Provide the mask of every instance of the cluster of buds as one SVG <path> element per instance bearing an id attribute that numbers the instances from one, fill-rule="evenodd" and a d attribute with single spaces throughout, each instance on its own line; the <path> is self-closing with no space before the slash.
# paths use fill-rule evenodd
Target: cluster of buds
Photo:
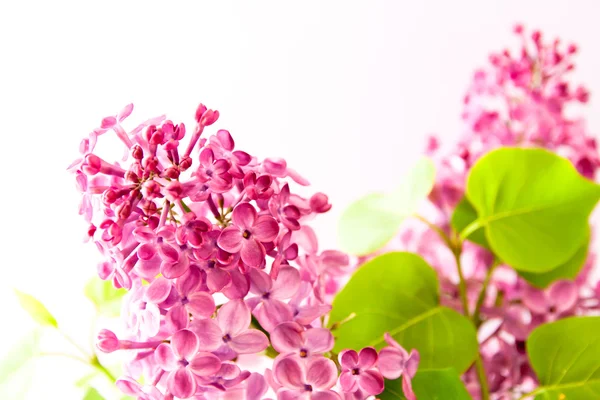
<path id="1" fill-rule="evenodd" d="M 106 353 L 121 350 L 129 352 L 124 375 L 115 383 L 124 393 L 144 400 L 173 399 L 262 399 L 269 390 L 279 399 L 365 399 L 384 390 L 384 378 L 402 378 L 407 398 L 414 399 L 410 383 L 419 362 L 418 352 L 409 353 L 387 336 L 388 346 L 378 351 L 369 346 L 358 353 L 349 349 L 335 355 L 333 334 L 326 326 L 332 296 L 339 288 L 340 279 L 352 271 L 348 255 L 334 250 L 319 251 L 316 235 L 306 222 L 331 208 L 327 196 L 319 192 L 306 199 L 292 192 L 289 184 L 309 184 L 280 158 L 259 159 L 237 149 L 230 133 L 223 129 L 206 138 L 201 133 L 216 122 L 220 114 L 200 104 L 196 112 L 196 125 L 190 136 L 184 124 L 176 124 L 162 117 L 149 120 L 128 132 L 122 125 L 134 107 L 129 104 L 117 116 L 106 117 L 80 146 L 83 157 L 70 165 L 82 196 L 80 212 L 89 224 L 87 236 L 105 257 L 97 269 L 101 278 L 129 291 L 123 311 L 126 328 L 121 336 L 104 329 L 98 335 L 98 348 Z M 122 162 L 109 162 L 94 153 L 98 137 L 114 134 L 127 148 Z M 242 370 L 236 361 L 240 355 L 259 355 L 267 353 L 274 357 L 271 368 L 255 371 Z"/>
<path id="2" fill-rule="evenodd" d="M 546 43 L 538 30 L 527 36 L 520 24 L 514 31 L 521 42 L 521 50 L 514 55 L 507 50 L 490 56 L 491 69 L 477 71 L 465 98 L 463 118 L 466 130 L 455 147 L 442 154 L 439 141 L 434 137 L 429 139 L 427 153 L 434 157 L 439 167 L 437 180 L 430 197 L 433 207 L 431 219 L 449 234 L 452 211 L 464 195 L 466 179 L 471 167 L 485 153 L 502 146 L 543 147 L 569 159 L 582 175 L 593 180 L 600 165 L 596 140 L 588 134 L 583 120 L 569 118 L 570 108 L 588 101 L 588 91 L 582 86 L 572 88 L 567 79 L 568 72 L 574 69 L 573 58 L 577 51 L 576 45 L 561 46 L 559 39 Z M 595 256 L 591 251 L 582 270 L 574 281 L 566 280 L 557 281 L 545 290 L 532 287 L 507 266 L 500 265 L 494 270 L 481 312 L 483 323 L 480 329 L 481 350 L 493 399 L 510 399 L 532 389 L 538 383 L 528 362 L 524 341 L 533 329 L 543 323 L 572 315 L 584 315 L 597 312 L 600 308 L 600 284 L 593 279 L 592 272 Z M 439 272 L 446 304 L 460 308 L 457 270 L 453 255 L 435 232 L 415 225 L 403 232 L 399 238 L 400 246 L 423 255 Z M 473 311 L 487 273 L 493 264 L 493 256 L 487 250 L 465 241 L 461 258 L 465 273 L 470 306 Z M 475 371 L 471 370 L 464 377 L 474 399 L 479 397 L 479 385 Z"/>

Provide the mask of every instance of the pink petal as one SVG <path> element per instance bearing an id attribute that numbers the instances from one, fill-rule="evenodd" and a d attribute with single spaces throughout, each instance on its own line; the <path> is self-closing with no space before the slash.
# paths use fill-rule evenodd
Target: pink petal
<path id="1" fill-rule="evenodd" d="M 190 360 L 198 352 L 199 344 L 199 340 L 196 334 L 190 330 L 184 329 L 175 333 L 171 338 L 171 342 L 175 355 L 182 359 Z"/>
<path id="2" fill-rule="evenodd" d="M 298 244 L 299 247 L 303 249 L 309 254 L 316 254 L 318 251 L 318 241 L 315 233 L 313 229 L 306 225 L 299 230 L 293 231 L 292 236 L 292 241 Z"/>
<path id="3" fill-rule="evenodd" d="M 404 348 L 387 332 L 384 334 L 384 338 L 387 343 L 391 346 L 400 350 L 406 356 L 404 357 L 408 357 L 408 354 Z"/>
<path id="4" fill-rule="evenodd" d="M 226 286 L 231 283 L 231 277 L 229 273 L 219 268 L 215 268 L 207 272 L 206 284 L 211 292 L 218 292 L 222 290 Z"/>
<path id="5" fill-rule="evenodd" d="M 244 240 L 240 231 L 238 227 L 234 226 L 229 226 L 222 231 L 217 241 L 218 246 L 222 249 L 230 253 L 235 253 L 239 252 L 242 247 L 242 241 Z"/>
<path id="6" fill-rule="evenodd" d="M 533 288 L 529 286 L 525 288 L 522 300 L 525 306 L 529 308 L 533 312 L 539 314 L 543 314 L 547 312 L 549 305 L 546 297 L 543 291 Z"/>
<path id="7" fill-rule="evenodd" d="M 338 373 L 335 363 L 331 360 L 324 357 L 313 357 L 307 361 L 307 375 L 306 373 L 307 383 L 320 390 L 326 390 L 331 388 L 336 382 Z"/>
<path id="8" fill-rule="evenodd" d="M 359 357 L 357 352 L 353 350 L 349 349 L 347 350 L 343 350 L 338 356 L 339 363 L 342 367 L 347 369 L 351 369 L 355 368 L 359 366 Z"/>
<path id="9" fill-rule="evenodd" d="M 255 329 L 249 329 L 233 337 L 229 344 L 232 349 L 239 354 L 252 354 L 260 352 L 266 349 L 269 345 L 268 339 L 264 333 Z"/>
<path id="10" fill-rule="evenodd" d="M 170 345 L 165 343 L 161 343 L 156 349 L 154 355 L 156 361 L 161 368 L 166 371 L 171 371 L 177 367 L 177 360 L 175 355 Z"/>
<path id="11" fill-rule="evenodd" d="M 186 399 L 192 396 L 196 392 L 197 386 L 195 378 L 191 371 L 186 368 L 180 368 L 170 374 L 167 380 L 167 386 L 170 392 L 177 397 L 182 399 Z"/>
<path id="12" fill-rule="evenodd" d="M 158 246 L 158 250 L 161 257 L 164 261 L 171 262 L 173 263 L 179 260 L 179 252 L 172 246 L 166 243 L 163 243 Z"/>
<path id="13" fill-rule="evenodd" d="M 292 321 L 293 317 L 293 313 L 291 307 L 287 304 L 276 299 L 271 299 L 264 302 L 255 309 L 254 314 L 261 325 L 265 330 L 269 332 L 273 331 L 276 326 L 284 322 Z"/>
<path id="14" fill-rule="evenodd" d="M 359 376 L 358 383 L 361 389 L 365 391 L 368 395 L 376 395 L 382 392 L 384 388 L 384 380 L 382 375 L 378 372 L 374 370 L 369 370 L 365 371 L 362 371 Z"/>
<path id="15" fill-rule="evenodd" d="M 311 399 L 310 392 L 300 391 L 285 389 L 280 389 L 277 393 L 277 400 L 307 400 Z"/>
<path id="16" fill-rule="evenodd" d="M 247 330 L 251 320 L 251 314 L 249 309 L 243 300 L 231 300 L 222 306 L 219 310 L 217 316 L 217 322 L 222 332 L 228 334 L 232 337 L 236 336 L 246 330 Z"/>
<path id="17" fill-rule="evenodd" d="M 232 153 L 234 157 L 237 164 L 241 166 L 245 166 L 245 165 L 249 164 L 252 158 L 249 154 L 243 151 L 235 151 Z"/>
<path id="18" fill-rule="evenodd" d="M 223 343 L 222 337 L 223 335 L 218 325 L 211 319 L 202 319 L 200 320 L 195 320 L 190 328 L 192 330 L 196 333 L 198 340 L 198 346 L 200 350 L 213 351 L 220 347 Z"/>
<path id="19" fill-rule="evenodd" d="M 189 304 L 188 302 L 187 307 L 191 314 L 196 318 L 208 318 L 214 313 L 215 309 L 215 303 L 213 297 L 209 294 L 205 292 L 197 292 L 188 296 Z"/>
<path id="20" fill-rule="evenodd" d="M 388 379 L 395 379 L 399 378 L 404 370 L 405 358 L 404 354 L 398 349 L 393 347 L 386 347 L 379 351 L 378 363 L 378 367 L 383 376 Z"/>
<path id="21" fill-rule="evenodd" d="M 341 398 L 339 394 L 333 391 L 329 390 L 325 391 L 317 392 L 312 392 L 310 399 L 313 400 L 341 400 Z"/>
<path id="22" fill-rule="evenodd" d="M 149 260 L 153 258 L 156 254 L 156 248 L 154 244 L 149 243 L 145 243 L 138 247 L 138 248 L 136 252 L 139 259 L 144 260 Z"/>
<path id="23" fill-rule="evenodd" d="M 304 389 L 305 368 L 302 360 L 297 357 L 287 357 L 277 360 L 274 364 L 274 368 L 273 373 L 278 383 L 288 388 L 300 389 Z"/>
<path id="24" fill-rule="evenodd" d="M 145 335 L 149 337 L 155 336 L 158 332 L 160 328 L 160 312 L 157 306 L 150 303 L 146 305 L 146 309 L 140 312 L 139 316 L 140 320 L 140 331 Z"/>
<path id="25" fill-rule="evenodd" d="M 247 203 L 240 203 L 233 211 L 232 216 L 232 220 L 234 224 L 242 230 L 251 229 L 256 221 L 257 215 L 255 208 L 251 204 Z"/>
<path id="26" fill-rule="evenodd" d="M 242 274 L 238 269 L 230 271 L 231 283 L 221 291 L 228 299 L 240 299 L 246 296 L 249 290 L 249 280 L 246 275 Z"/>
<path id="27" fill-rule="evenodd" d="M 252 232 L 255 238 L 262 242 L 269 242 L 275 240 L 279 232 L 279 225 L 275 219 L 269 216 L 265 215 L 260 215 L 256 220 L 253 227 Z"/>
<path id="28" fill-rule="evenodd" d="M 276 280 L 271 291 L 271 295 L 275 298 L 282 300 L 288 299 L 295 295 L 299 288 L 301 283 L 300 274 L 297 269 L 290 266 L 281 267 Z"/>
<path id="29" fill-rule="evenodd" d="M 252 239 L 244 240 L 241 250 L 240 255 L 243 262 L 250 267 L 260 267 L 263 262 L 265 258 L 266 252 L 264 247 L 259 241 Z"/>
<path id="30" fill-rule="evenodd" d="M 136 396 L 142 393 L 140 388 L 140 384 L 136 381 L 129 377 L 125 377 L 117 380 L 115 384 L 116 384 L 117 388 L 127 395 L 130 396 Z"/>
<path id="31" fill-rule="evenodd" d="M 412 386 L 410 377 L 406 375 L 405 374 L 402 378 L 402 386 L 403 392 L 407 400 L 417 400 L 417 398 L 412 389 Z"/>
<path id="32" fill-rule="evenodd" d="M 117 122 L 117 119 L 113 116 L 108 116 L 110 117 L 105 117 L 101 122 L 101 128 L 104 129 L 109 129 L 113 127 Z"/>
<path id="33" fill-rule="evenodd" d="M 334 339 L 332 334 L 330 330 L 325 328 L 313 328 L 307 330 L 304 335 L 306 348 L 313 354 L 320 354 L 328 352 L 333 348 L 334 344 Z"/>
<path id="34" fill-rule="evenodd" d="M 195 375 L 202 376 L 207 376 L 214 375 L 221 367 L 221 363 L 220 359 L 211 353 L 205 352 L 198 352 L 190 362 L 189 368 Z"/>
<path id="35" fill-rule="evenodd" d="M 405 369 L 408 374 L 413 379 L 416 373 L 420 359 L 419 351 L 412 349 L 409 357 L 405 364 Z"/>
<path id="36" fill-rule="evenodd" d="M 267 383 L 265 379 L 261 374 L 257 373 L 251 373 L 250 377 L 246 381 L 247 387 L 245 400 L 261 400 L 266 393 L 268 389 Z"/>
<path id="37" fill-rule="evenodd" d="M 171 308 L 167 313 L 165 318 L 168 327 L 170 331 L 178 331 L 187 328 L 189 323 L 189 315 L 185 307 L 181 305 L 178 305 Z"/>
<path id="38" fill-rule="evenodd" d="M 171 282 L 166 279 L 159 277 L 150 284 L 147 288 L 145 294 L 147 301 L 157 304 L 159 304 L 166 300 L 170 293 L 172 286 Z"/>
<path id="39" fill-rule="evenodd" d="M 261 270 L 255 268 L 251 268 L 249 275 L 251 284 L 250 289 L 253 293 L 261 295 L 270 292 L 273 285 L 270 276 Z"/>
<path id="40" fill-rule="evenodd" d="M 303 346 L 303 340 L 302 333 L 304 332 L 304 328 L 295 322 L 285 322 L 279 325 L 271 332 L 271 343 L 274 349 L 283 354 L 295 352 Z M 326 328 L 322 330 L 329 332 Z M 317 329 L 311 329 L 312 331 Z"/>
<path id="41" fill-rule="evenodd" d="M 366 347 L 361 350 L 358 356 L 359 360 L 358 366 L 362 369 L 368 369 L 372 367 L 377 361 L 378 356 L 377 355 L 377 351 L 372 347 Z"/>
<path id="42" fill-rule="evenodd" d="M 191 293 L 201 284 L 202 280 L 201 272 L 199 268 L 195 266 L 189 268 L 187 272 L 177 280 L 176 285 L 177 290 L 182 296 L 186 296 Z"/>
<path id="43" fill-rule="evenodd" d="M 219 140 L 220 144 L 224 147 L 223 148 L 229 151 L 233 150 L 233 149 L 235 145 L 234 141 L 229 131 L 220 129 L 222 130 L 218 130 L 216 135 Z"/>
<path id="44" fill-rule="evenodd" d="M 122 121 L 126 118 L 132 113 L 134 107 L 135 106 L 131 103 L 127 105 L 119 112 L 118 116 L 118 120 L 120 121 Z"/>
<path id="45" fill-rule="evenodd" d="M 174 279 L 180 277 L 188 271 L 189 267 L 189 258 L 184 254 L 179 261 L 174 263 L 166 262 L 166 261 L 161 264 L 161 271 L 162 275 L 169 279 Z"/>
<path id="46" fill-rule="evenodd" d="M 563 280 L 553 283 L 549 289 L 549 293 L 548 297 L 550 302 L 555 306 L 557 313 L 561 313 L 569 310 L 574 307 L 577 302 L 579 296 L 577 286 L 574 282 L 566 280 Z"/>
<path id="47" fill-rule="evenodd" d="M 344 370 L 340 375 L 339 379 L 341 388 L 345 392 L 355 392 L 358 388 L 358 380 L 359 376 L 352 374 L 351 370 Z"/>

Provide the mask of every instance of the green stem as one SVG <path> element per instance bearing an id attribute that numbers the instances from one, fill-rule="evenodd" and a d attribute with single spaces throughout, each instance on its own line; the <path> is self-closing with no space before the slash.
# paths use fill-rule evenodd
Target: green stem
<path id="1" fill-rule="evenodd" d="M 415 218 L 426 224 L 429 228 L 436 232 L 449 248 L 452 249 L 454 246 L 452 241 L 448 235 L 439 227 L 436 225 L 432 223 L 422 216 L 415 213 L 414 218 Z"/>
<path id="2" fill-rule="evenodd" d="M 467 239 L 471 234 L 477 230 L 482 227 L 482 225 L 481 221 L 477 220 L 475 220 L 464 228 L 460 233 L 459 236 L 461 241 L 463 241 Z"/>
<path id="3" fill-rule="evenodd" d="M 111 383 L 115 383 L 117 379 L 114 376 L 108 369 L 101 364 L 98 358 L 94 354 L 94 356 L 90 362 L 91 365 L 99 371 L 103 373 L 111 382 Z"/>
<path id="4" fill-rule="evenodd" d="M 59 332 L 63 337 L 66 340 L 78 350 L 86 359 L 90 359 L 91 358 L 90 354 L 77 343 L 63 331 L 59 329 Z"/>
<path id="5" fill-rule="evenodd" d="M 482 288 L 477 300 L 475 308 L 473 314 L 472 319 L 475 325 L 479 327 L 481 323 L 480 316 L 481 309 L 485 300 L 485 297 L 487 292 L 487 288 L 491 280 L 491 278 L 496 267 L 499 265 L 499 261 L 495 258 L 492 265 L 488 270 L 482 286 Z"/>
<path id="6" fill-rule="evenodd" d="M 462 269 L 460 258 L 461 253 L 462 249 L 462 245 L 458 244 L 455 248 L 451 248 L 454 256 L 459 277 L 459 293 L 465 316 L 469 319 L 470 315 L 467 295 L 466 282 Z"/>
<path id="7" fill-rule="evenodd" d="M 475 362 L 475 366 L 480 384 L 481 394 L 481 400 L 489 400 L 490 398 L 489 389 L 485 370 L 482 359 L 481 355 L 478 351 L 477 356 Z"/>

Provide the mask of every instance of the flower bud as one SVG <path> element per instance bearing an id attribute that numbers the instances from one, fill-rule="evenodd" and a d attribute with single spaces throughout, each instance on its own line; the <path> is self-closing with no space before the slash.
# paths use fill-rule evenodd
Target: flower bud
<path id="1" fill-rule="evenodd" d="M 97 338 L 97 342 L 96 344 L 99 350 L 106 353 L 110 353 L 115 351 L 119 349 L 120 347 L 119 341 L 116 335 L 111 331 L 106 329 L 102 329 L 98 334 Z"/>

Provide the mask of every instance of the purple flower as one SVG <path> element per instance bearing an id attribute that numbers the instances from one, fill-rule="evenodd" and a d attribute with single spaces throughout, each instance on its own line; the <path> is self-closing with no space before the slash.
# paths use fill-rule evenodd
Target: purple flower
<path id="1" fill-rule="evenodd" d="M 382 374 L 375 368 L 378 358 L 377 352 L 372 346 L 361 349 L 360 354 L 353 350 L 345 350 L 340 353 L 338 357 L 339 362 L 342 368 L 342 372 L 340 376 L 340 384 L 344 392 L 353 392 L 360 390 L 368 395 L 375 395 L 381 393 L 384 388 L 384 380 Z"/>
<path id="2" fill-rule="evenodd" d="M 197 376 L 204 376 L 213 374 L 221 368 L 221 361 L 214 354 L 206 352 L 198 352 L 199 346 L 199 340 L 195 333 L 189 330 L 185 329 L 177 332 L 172 336 L 170 344 L 164 343 L 158 346 L 155 352 L 156 359 L 161 368 L 169 373 L 167 380 L 167 386 L 170 392 L 176 396 L 184 399 L 190 397 L 196 392 L 197 386 Z"/>
<path id="3" fill-rule="evenodd" d="M 322 328 L 311 328 L 307 329 L 295 322 L 284 322 L 276 327 L 271 334 L 271 343 L 274 349 L 283 354 L 295 354 L 302 358 L 306 358 L 317 355 L 321 355 L 332 350 L 334 343 L 334 339 L 332 333 L 328 329 Z"/>
<path id="4" fill-rule="evenodd" d="M 408 400 L 417 400 L 412 388 L 411 379 L 415 376 L 420 358 L 419 354 L 416 350 L 412 350 L 410 354 L 387 333 L 384 336 L 386 341 L 390 346 L 380 350 L 377 363 L 380 373 L 387 379 L 397 379 L 402 375 L 402 386 L 404 394 Z"/>
<path id="5" fill-rule="evenodd" d="M 277 400 L 311 399 L 318 400 L 341 400 L 341 398 L 337 393 L 330 390 L 335 384 L 337 379 L 337 369 L 333 361 L 324 357 L 312 357 L 306 360 L 306 361 L 297 356 L 290 356 L 281 358 L 275 361 L 273 373 L 278 383 L 282 386 L 277 392 Z"/>
<path id="6" fill-rule="evenodd" d="M 234 253 L 240 252 L 241 258 L 244 263 L 251 267 L 259 267 L 264 261 L 266 252 L 262 242 L 269 242 L 275 239 L 279 231 L 279 227 L 276 220 L 267 215 L 262 215 L 258 216 L 253 206 L 248 203 L 241 203 L 233 210 L 232 217 L 233 225 L 228 227 L 223 230 L 217 242 L 219 247 L 227 252 Z"/>

